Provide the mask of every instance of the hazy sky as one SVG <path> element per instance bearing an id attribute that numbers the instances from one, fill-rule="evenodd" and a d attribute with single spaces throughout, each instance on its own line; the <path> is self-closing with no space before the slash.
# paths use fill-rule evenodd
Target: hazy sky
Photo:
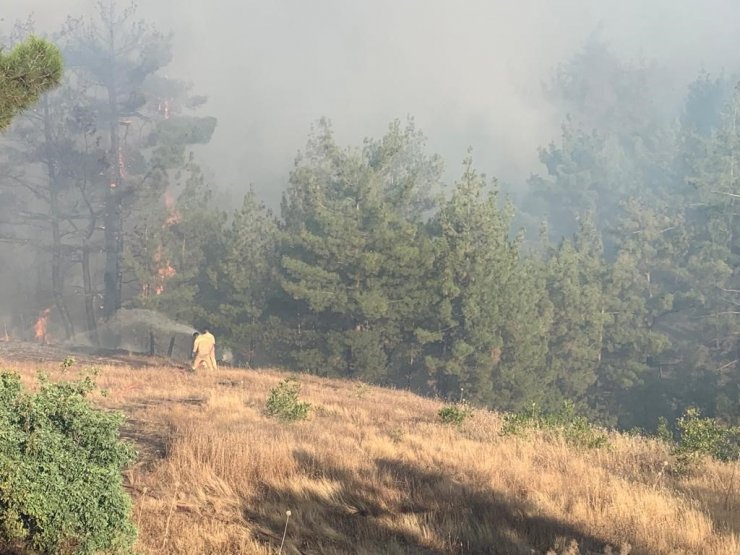
<path id="1" fill-rule="evenodd" d="M 536 148 L 557 137 L 559 116 L 541 99 L 542 82 L 548 80 L 555 66 L 572 55 L 597 28 L 620 56 L 631 61 L 640 57 L 668 66 L 681 88 L 703 67 L 713 72 L 740 67 L 740 0 L 261 0 L 140 0 L 140 15 L 154 21 L 161 30 L 174 32 L 175 58 L 168 74 L 194 82 L 197 92 L 210 96 L 206 111 L 220 120 L 212 142 L 202 154 L 218 182 L 241 190 L 251 183 L 263 194 L 285 183 L 296 152 L 304 146 L 311 123 L 324 115 L 332 119 L 340 141 L 357 144 L 366 136 L 380 136 L 390 120 L 411 115 L 428 137 L 431 149 L 443 155 L 455 174 L 469 144 L 481 170 L 517 182 L 536 169 Z M 54 28 L 69 14 L 88 12 L 93 2 L 85 0 L 2 0 L 1 15 L 7 23 L 34 11 L 40 29 Z"/>

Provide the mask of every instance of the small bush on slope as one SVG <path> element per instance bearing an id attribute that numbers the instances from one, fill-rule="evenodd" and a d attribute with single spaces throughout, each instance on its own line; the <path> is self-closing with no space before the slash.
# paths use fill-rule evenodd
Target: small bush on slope
<path id="1" fill-rule="evenodd" d="M 118 438 L 122 415 L 94 408 L 86 397 L 95 386 L 90 378 L 67 383 L 51 383 L 42 376 L 38 393 L 24 391 L 18 375 L 4 372 L 0 376 L 0 545 L 14 545 L 40 552 L 62 554 L 124 553 L 130 552 L 136 536 L 136 530 L 130 519 L 131 503 L 122 486 L 121 470 L 134 459 L 134 450 Z"/>
<path id="2" fill-rule="evenodd" d="M 309 403 L 299 401 L 298 397 L 300 390 L 300 384 L 293 378 L 281 381 L 276 387 L 271 390 L 266 403 L 267 415 L 287 421 L 303 420 L 307 418 L 310 408 Z"/>
<path id="3" fill-rule="evenodd" d="M 472 412 L 465 402 L 463 402 L 458 404 L 448 405 L 438 411 L 438 415 L 443 423 L 461 425 L 466 419 L 472 415 Z"/>
<path id="4" fill-rule="evenodd" d="M 520 412 L 505 415 L 502 430 L 502 435 L 517 435 L 532 429 L 549 430 L 563 437 L 572 445 L 585 448 L 598 448 L 607 444 L 607 437 L 591 425 L 587 418 L 576 414 L 574 403 L 567 401 L 555 412 L 547 414 L 534 404 L 530 408 Z"/>
<path id="5" fill-rule="evenodd" d="M 740 428 L 724 426 L 715 419 L 702 417 L 699 409 L 691 408 L 685 411 L 684 415 L 677 420 L 676 425 L 680 433 L 680 439 L 673 450 L 682 465 L 689 465 L 704 454 L 723 461 L 736 460 L 740 458 Z"/>

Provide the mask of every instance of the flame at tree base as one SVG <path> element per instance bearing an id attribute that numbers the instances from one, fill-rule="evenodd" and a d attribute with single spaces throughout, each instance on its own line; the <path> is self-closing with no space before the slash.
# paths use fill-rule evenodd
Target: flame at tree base
<path id="1" fill-rule="evenodd" d="M 34 331 L 36 340 L 43 344 L 47 344 L 47 329 L 49 316 L 51 308 L 45 308 L 40 314 L 34 326 Z"/>

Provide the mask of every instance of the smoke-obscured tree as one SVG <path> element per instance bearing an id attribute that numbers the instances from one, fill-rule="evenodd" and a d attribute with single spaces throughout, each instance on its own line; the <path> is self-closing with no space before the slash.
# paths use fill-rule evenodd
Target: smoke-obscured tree
<path id="1" fill-rule="evenodd" d="M 586 41 L 581 49 L 557 68 L 552 79 L 545 87 L 546 95 L 561 113 L 568 115 L 579 126 L 589 132 L 596 130 L 604 135 L 619 137 L 629 142 L 640 136 L 650 136 L 654 128 L 671 119 L 673 106 L 671 102 L 679 103 L 681 99 L 660 97 L 659 93 L 667 91 L 661 83 L 669 79 L 664 68 L 643 59 L 632 62 L 621 60 L 597 30 Z"/>
<path id="2" fill-rule="evenodd" d="M 683 122 L 681 146 L 677 149 L 678 166 L 685 182 L 677 186 L 680 193 L 662 203 L 649 198 L 636 199 L 625 204 L 624 218 L 617 232 L 620 244 L 619 256 L 610 270 L 614 280 L 609 287 L 615 306 L 615 319 L 627 319 L 621 325 L 624 337 L 632 336 L 632 349 L 619 348 L 611 358 L 610 367 L 624 376 L 624 371 L 635 367 L 637 380 L 628 378 L 629 388 L 610 378 L 611 370 L 602 367 L 602 390 L 609 389 L 618 406 L 607 406 L 606 412 L 620 415 L 622 424 L 654 424 L 659 416 L 675 417 L 691 406 L 699 406 L 705 414 L 736 420 L 739 404 L 737 375 L 738 355 L 738 267 L 737 179 L 734 171 L 738 163 L 737 100 L 733 99 L 718 119 L 699 106 L 699 100 L 707 96 L 712 99 L 717 84 L 701 79 L 691 87 L 687 103 L 687 116 Z M 603 381 L 610 381 L 613 386 L 605 388 Z"/>
<path id="3" fill-rule="evenodd" d="M 605 420 L 617 421 L 624 426 L 654 424 L 654 408 L 661 405 L 661 395 L 655 395 L 649 403 L 644 394 L 650 390 L 655 394 L 655 387 L 671 357 L 666 351 L 670 342 L 659 326 L 660 321 L 674 310 L 675 299 L 670 290 L 661 285 L 661 280 L 677 279 L 677 275 L 669 275 L 673 270 L 672 264 L 680 257 L 682 241 L 681 230 L 670 216 L 643 202 L 629 201 L 624 204 L 624 214 L 617 231 L 620 241 L 615 259 L 605 269 L 603 289 L 604 293 L 604 312 L 603 339 L 597 382 L 589 392 L 593 406 Z"/>
<path id="4" fill-rule="evenodd" d="M 76 78 L 72 72 L 67 72 L 63 86 L 42 97 L 35 108 L 22 114 L 8 132 L 2 158 L 3 178 L 0 182 L 4 198 L 2 221 L 4 240 L 17 245 L 29 245 L 35 248 L 44 264 L 49 265 L 51 303 L 62 323 L 66 337 L 72 337 L 74 325 L 68 306 L 65 283 L 74 263 L 82 261 L 89 252 L 89 244 L 96 230 L 93 184 L 101 167 L 98 161 L 101 152 L 95 127 L 84 107 L 88 84 Z M 25 36 L 32 31 L 32 22 L 15 26 L 14 36 Z M 64 46 L 70 26 L 57 35 L 58 42 Z M 85 307 L 92 303 L 91 289 L 84 287 Z M 94 318 L 88 318 L 88 329 L 94 329 Z M 39 294 L 37 299 L 44 299 L 47 295 Z"/>
<path id="5" fill-rule="evenodd" d="M 182 111 L 199 102 L 187 94 L 187 87 L 182 83 L 162 77 L 159 72 L 171 61 L 171 37 L 161 33 L 145 21 L 137 19 L 135 4 L 120 10 L 115 1 L 99 2 L 96 16 L 84 22 L 71 43 L 67 54 L 70 65 L 98 87 L 100 94 L 90 99 L 90 105 L 96 115 L 97 125 L 107 132 L 105 165 L 102 187 L 104 194 L 101 218 L 104 230 L 103 317 L 109 318 L 122 304 L 125 236 L 124 221 L 139 197 L 149 195 L 154 187 L 160 195 L 166 185 L 166 173 L 183 164 L 185 145 L 209 141 L 215 125 L 213 118 L 198 118 L 183 115 Z"/>
<path id="6" fill-rule="evenodd" d="M 7 164 L 3 184 L 6 196 L 3 233 L 6 240 L 36 245 L 49 258 L 51 298 L 68 337 L 72 335 L 76 313 L 73 301 L 84 297 L 86 327 L 92 340 L 97 342 L 96 325 L 102 299 L 102 315 L 107 316 L 126 299 L 130 302 L 143 290 L 148 291 L 149 283 L 167 280 L 165 247 L 172 248 L 173 238 L 165 233 L 171 216 L 163 200 L 166 192 L 173 199 L 187 188 L 197 196 L 198 187 L 188 186 L 200 178 L 190 178 L 195 164 L 186 147 L 209 141 L 215 127 L 215 119 L 193 115 L 205 99 L 190 94 L 190 86 L 157 74 L 170 61 L 169 40 L 144 22 L 136 20 L 134 6 L 119 12 L 113 3 L 99 3 L 97 17 L 88 21 L 70 19 L 58 36 L 69 63 L 64 86 L 45 96 L 37 109 L 24 115 L 8 137 L 10 142 L 5 152 Z M 142 250 L 141 244 L 124 251 L 126 232 L 135 240 L 141 239 L 142 228 L 148 241 L 160 240 L 156 248 L 142 249 L 150 256 L 147 261 L 128 258 L 131 266 L 124 265 L 124 254 Z M 129 270 L 127 288 L 123 289 L 124 270 Z M 149 275 L 142 275 L 141 267 L 150 269 Z"/>
<path id="7" fill-rule="evenodd" d="M 578 230 L 578 220 L 581 214 L 592 212 L 596 228 L 601 232 L 606 232 L 604 244 L 607 256 L 614 257 L 616 239 L 613 234 L 623 213 L 623 201 L 636 197 L 662 202 L 666 199 L 682 197 L 689 191 L 686 184 L 677 178 L 675 159 L 675 133 L 671 127 L 653 129 L 648 137 L 630 138 L 629 143 L 617 136 L 605 134 L 597 130 L 588 131 L 569 120 L 563 124 L 561 141 L 540 150 L 540 160 L 547 170 L 547 176 L 533 175 L 529 180 L 531 198 L 526 207 L 529 213 L 548 220 L 553 240 L 570 236 Z"/>
<path id="8" fill-rule="evenodd" d="M 524 207 L 532 216 L 547 218 L 553 240 L 558 241 L 577 232 L 579 215 L 591 212 L 598 231 L 614 230 L 621 213 L 621 204 L 626 198 L 651 196 L 662 199 L 681 193 L 687 188 L 676 176 L 675 157 L 676 131 L 672 122 L 670 107 L 679 100 L 655 97 L 662 70 L 643 63 L 631 64 L 620 61 L 596 35 L 589 40 L 581 52 L 560 67 L 548 89 L 549 96 L 565 116 L 560 140 L 540 150 L 540 160 L 546 170 L 545 176 L 535 175 L 529 180 L 530 194 Z M 605 254 L 610 257 L 614 255 L 613 237 L 607 235 L 604 239 Z"/>
<path id="9" fill-rule="evenodd" d="M 740 165 L 740 85 L 723 112 L 721 122 L 705 143 L 705 156 L 696 163 L 696 174 L 688 178 L 696 190 L 696 199 L 685 209 L 690 242 L 686 262 L 686 270 L 691 278 L 692 322 L 694 330 L 694 340 L 700 344 L 693 349 L 693 354 L 704 359 L 695 361 L 695 365 L 704 369 L 697 384 L 705 389 L 709 383 L 717 393 L 716 398 L 710 398 L 706 413 L 718 413 L 736 419 L 740 402 L 737 373 L 740 357 L 740 276 L 740 180 L 738 176 Z"/>
<path id="10" fill-rule="evenodd" d="M 431 194 L 440 181 L 441 161 L 424 153 L 424 137 L 410 124 L 404 128 L 396 121 L 381 140 L 366 140 L 363 149 L 341 149 L 336 143 L 328 124 L 323 121 L 309 141 L 306 151 L 297 161 L 283 204 L 284 231 L 281 246 L 281 286 L 290 300 L 285 312 L 287 349 L 292 353 L 293 365 L 300 369 L 381 381 L 389 377 L 391 363 L 401 357 L 407 363 L 414 355 L 406 352 L 413 341 L 413 330 L 405 327 L 425 301 L 423 274 L 431 267 L 432 254 L 421 225 L 423 215 L 433 206 Z"/>

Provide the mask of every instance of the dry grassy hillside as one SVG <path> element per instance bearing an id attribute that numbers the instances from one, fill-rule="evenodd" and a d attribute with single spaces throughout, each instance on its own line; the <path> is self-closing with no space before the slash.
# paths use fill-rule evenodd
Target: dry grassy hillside
<path id="1" fill-rule="evenodd" d="M 505 553 L 537 553 L 740 554 L 739 466 L 707 461 L 700 472 L 681 477 L 673 474 L 670 453 L 658 442 L 612 434 L 609 447 L 592 450 L 576 449 L 555 438 L 500 436 L 501 418 L 495 414 L 479 410 L 460 427 L 442 424 L 436 414 L 442 404 L 404 392 L 368 387 L 358 383 L 301 376 L 302 398 L 312 404 L 310 420 L 287 424 L 265 416 L 264 409 L 269 392 L 285 375 L 276 371 L 231 370 L 194 374 L 173 367 L 141 368 L 103 366 L 96 382 L 110 394 L 95 399 L 105 406 L 124 410 L 128 418 L 125 434 L 139 444 L 140 460 L 127 473 L 142 552 L 195 554 L 278 553 L 288 519 L 282 553 Z M 27 363 L 4 364 L 32 384 L 39 365 Z M 54 364 L 45 369 L 55 378 L 63 378 Z"/>

